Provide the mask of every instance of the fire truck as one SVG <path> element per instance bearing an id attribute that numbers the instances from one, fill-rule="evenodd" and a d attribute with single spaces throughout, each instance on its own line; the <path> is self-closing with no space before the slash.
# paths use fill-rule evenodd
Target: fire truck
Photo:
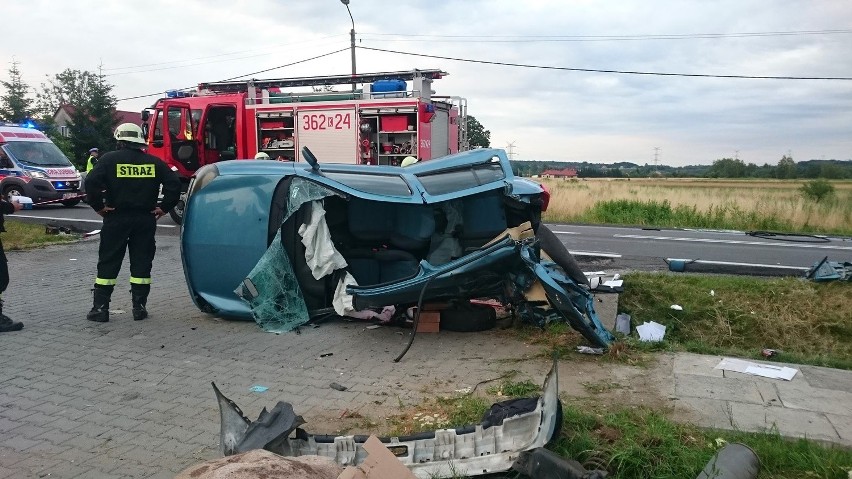
<path id="1" fill-rule="evenodd" d="M 195 171 L 202 166 L 219 161 L 254 158 L 257 153 L 264 152 L 274 161 L 304 161 L 301 150 L 306 145 L 321 162 L 381 165 L 399 165 L 406 156 L 428 160 L 468 149 L 466 125 L 467 103 L 463 97 L 435 95 L 431 84 L 447 74 L 443 71 L 435 69 L 364 74 L 203 83 L 191 94 L 172 92 L 142 112 L 149 153 L 162 159 L 183 178 L 185 189 Z M 180 224 L 183 206 L 182 202 L 170 214 Z M 332 91 L 333 85 L 351 85 L 352 91 Z M 296 92 L 307 87 L 312 91 Z"/>

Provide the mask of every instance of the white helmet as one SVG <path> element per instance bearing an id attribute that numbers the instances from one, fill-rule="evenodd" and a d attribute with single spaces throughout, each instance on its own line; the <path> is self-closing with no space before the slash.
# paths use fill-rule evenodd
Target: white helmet
<path id="1" fill-rule="evenodd" d="M 114 132 L 114 138 L 117 140 L 135 144 L 137 145 L 146 146 L 147 144 L 141 127 L 132 123 L 123 123 L 116 128 Z"/>
<path id="2" fill-rule="evenodd" d="M 262 160 L 266 160 L 270 159 L 270 157 L 267 153 L 260 151 L 262 152 L 258 152 L 254 157 L 254 159 Z"/>
<path id="3" fill-rule="evenodd" d="M 407 156 L 402 160 L 401 165 L 402 167 L 406 167 L 414 164 L 418 162 L 418 161 L 415 157 L 411 156 Z"/>

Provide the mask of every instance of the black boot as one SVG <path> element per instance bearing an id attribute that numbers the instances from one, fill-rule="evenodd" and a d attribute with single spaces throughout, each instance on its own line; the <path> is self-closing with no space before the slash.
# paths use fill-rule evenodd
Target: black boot
<path id="1" fill-rule="evenodd" d="M 14 321 L 6 315 L 2 313 L 2 307 L 3 303 L 1 298 L 0 300 L 0 333 L 5 332 L 20 331 L 23 327 L 23 323 Z"/>
<path id="2" fill-rule="evenodd" d="M 109 322 L 109 305 L 113 288 L 112 286 L 105 286 L 95 285 L 93 292 L 93 306 L 91 311 L 87 315 L 87 320 L 98 322 Z"/>
<path id="3" fill-rule="evenodd" d="M 150 289 L 150 285 L 146 284 L 131 284 L 132 314 L 135 321 L 146 319 L 148 315 L 146 307 L 147 299 Z"/>

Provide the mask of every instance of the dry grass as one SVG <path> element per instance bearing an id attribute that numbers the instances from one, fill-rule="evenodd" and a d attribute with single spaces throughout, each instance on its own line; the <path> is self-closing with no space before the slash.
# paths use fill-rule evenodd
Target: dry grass
<path id="1" fill-rule="evenodd" d="M 698 212 L 708 214 L 725 208 L 732 215 L 747 215 L 757 212 L 760 216 L 775 218 L 801 231 L 819 231 L 841 233 L 852 233 L 852 181 L 832 181 L 836 194 L 832 199 L 819 203 L 805 200 L 799 189 L 807 181 L 797 180 L 738 180 L 694 179 L 593 179 L 575 180 L 541 179 L 551 190 L 550 206 L 545 215 L 545 221 L 566 222 L 583 222 L 583 214 L 599 202 L 617 200 L 669 202 L 673 208 L 682 205 L 696 208 Z"/>
<path id="2" fill-rule="evenodd" d="M 759 358 L 762 348 L 780 350 L 779 360 L 848 369 L 852 369 L 852 305 L 849 301 L 852 286 L 849 282 L 818 283 L 793 278 L 777 279 L 760 279 L 740 277 L 631 273 L 625 277 L 625 292 L 620 296 L 619 308 L 631 314 L 635 325 L 647 321 L 655 321 L 667 325 L 666 344 L 700 353 L 720 353 Z M 670 309 L 671 304 L 679 304 L 684 308 L 682 312 Z"/>

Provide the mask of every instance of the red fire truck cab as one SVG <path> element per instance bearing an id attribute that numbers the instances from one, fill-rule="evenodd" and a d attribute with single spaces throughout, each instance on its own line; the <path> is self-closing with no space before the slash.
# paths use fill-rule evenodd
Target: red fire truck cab
<path id="1" fill-rule="evenodd" d="M 192 93 L 172 92 L 143 112 L 149 152 L 162 159 L 187 182 L 197 169 L 204 165 L 224 160 L 251 159 L 260 151 L 279 161 L 302 161 L 300 149 L 307 145 L 320 162 L 398 165 L 407 156 L 427 160 L 467 149 L 466 120 L 466 100 L 459 97 L 434 96 L 431 82 L 448 74 L 439 70 L 415 70 L 416 71 L 230 82 L 203 83 Z M 330 85 L 362 84 L 363 88 L 352 91 L 330 91 Z M 299 87 L 313 87 L 313 91 L 293 92 Z"/>

